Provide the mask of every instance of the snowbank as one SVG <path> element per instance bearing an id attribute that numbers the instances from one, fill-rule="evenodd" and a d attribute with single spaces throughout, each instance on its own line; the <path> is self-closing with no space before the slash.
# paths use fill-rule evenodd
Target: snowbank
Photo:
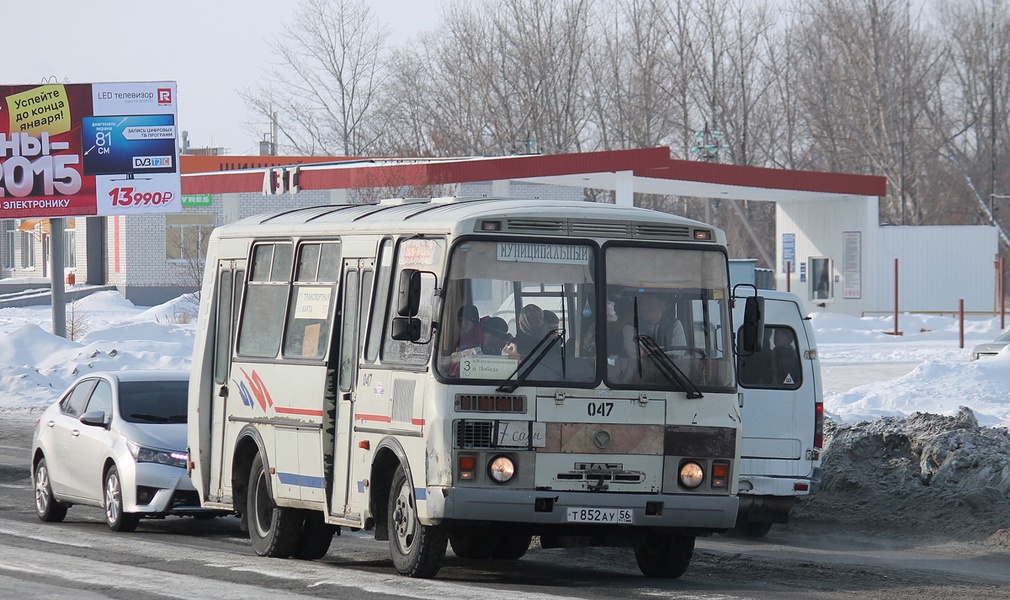
<path id="1" fill-rule="evenodd" d="M 824 480 L 822 492 L 801 501 L 793 513 L 794 519 L 860 530 L 913 530 L 926 534 L 935 533 L 959 539 L 1006 539 L 1010 522 L 1010 433 L 1006 429 L 981 427 L 970 409 L 962 408 L 953 416 L 918 413 L 905 417 L 883 417 L 870 422 L 847 424 L 828 423 L 826 429 L 827 447 L 823 455 Z"/>

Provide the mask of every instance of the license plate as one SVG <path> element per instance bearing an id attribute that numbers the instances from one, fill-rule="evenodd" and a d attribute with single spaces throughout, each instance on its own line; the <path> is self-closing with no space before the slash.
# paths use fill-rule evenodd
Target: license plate
<path id="1" fill-rule="evenodd" d="M 574 507 L 567 508 L 567 522 L 588 523 L 631 524 L 633 524 L 633 511 L 630 509 L 605 509 Z"/>

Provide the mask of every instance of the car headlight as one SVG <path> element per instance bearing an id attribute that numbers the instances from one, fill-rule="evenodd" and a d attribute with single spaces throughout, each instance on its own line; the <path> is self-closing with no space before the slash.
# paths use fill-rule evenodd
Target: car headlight
<path id="1" fill-rule="evenodd" d="M 137 463 L 154 463 L 183 468 L 187 468 L 187 456 L 186 452 L 180 451 L 170 451 L 148 448 L 140 445 L 132 441 L 128 441 L 127 444 L 130 451 Z"/>
<path id="2" fill-rule="evenodd" d="M 693 489 L 698 487 L 704 481 L 704 469 L 697 463 L 689 460 L 681 465 L 679 473 L 679 480 L 681 485 L 688 489 Z"/>
<path id="3" fill-rule="evenodd" d="M 508 456 L 496 456 L 489 464 L 488 471 L 492 479 L 498 483 L 506 483 L 515 475 L 515 464 Z"/>

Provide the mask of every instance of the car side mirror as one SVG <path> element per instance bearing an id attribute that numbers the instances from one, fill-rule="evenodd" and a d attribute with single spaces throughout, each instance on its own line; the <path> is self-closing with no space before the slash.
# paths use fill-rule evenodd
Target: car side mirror
<path id="1" fill-rule="evenodd" d="M 106 415 L 104 410 L 94 410 L 93 411 L 89 411 L 80 416 L 79 420 L 82 424 L 90 426 L 102 427 L 106 427 Z"/>

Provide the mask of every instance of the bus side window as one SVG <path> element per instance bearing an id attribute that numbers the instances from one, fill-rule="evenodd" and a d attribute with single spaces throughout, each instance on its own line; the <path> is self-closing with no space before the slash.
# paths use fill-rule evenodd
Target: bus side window
<path id="1" fill-rule="evenodd" d="M 377 359 L 382 340 L 383 324 L 389 297 L 392 266 L 391 240 L 385 239 L 380 244 L 374 280 L 374 286 L 372 300 L 370 307 L 365 354 L 365 361 L 371 363 Z"/>
<path id="2" fill-rule="evenodd" d="M 359 272 L 352 270 L 348 270 L 344 282 L 342 319 L 340 337 L 340 367 L 338 380 L 340 391 L 345 392 L 351 390 L 353 384 L 354 364 L 357 359 L 357 342 L 358 334 L 355 321 L 357 317 L 359 294 Z"/>
<path id="3" fill-rule="evenodd" d="M 284 337 L 284 356 L 291 358 L 309 358 L 318 359 L 324 356 L 329 336 L 336 292 L 336 279 L 339 268 L 339 245 L 335 243 L 306 243 L 300 245 Z"/>
<path id="4" fill-rule="evenodd" d="M 397 341 L 386 335 L 382 350 L 382 360 L 420 366 L 426 364 L 430 358 L 432 325 L 434 317 L 437 275 L 434 266 L 441 264 L 445 243 L 444 239 L 426 238 L 408 238 L 401 240 L 397 247 L 391 281 L 392 288 L 392 305 L 386 307 L 385 315 L 386 323 L 391 323 L 392 319 L 398 317 L 395 306 L 397 295 L 406 291 L 397 289 L 401 281 L 400 274 L 406 269 L 412 269 L 420 272 L 420 301 L 417 314 L 411 317 L 416 320 L 420 328 L 420 341 Z"/>
<path id="5" fill-rule="evenodd" d="M 239 354 L 264 357 L 275 357 L 280 346 L 284 309 L 287 301 L 291 262 L 292 249 L 290 243 L 255 244 L 253 251 L 252 270 L 246 288 L 246 296 L 243 306 L 238 345 Z"/>

